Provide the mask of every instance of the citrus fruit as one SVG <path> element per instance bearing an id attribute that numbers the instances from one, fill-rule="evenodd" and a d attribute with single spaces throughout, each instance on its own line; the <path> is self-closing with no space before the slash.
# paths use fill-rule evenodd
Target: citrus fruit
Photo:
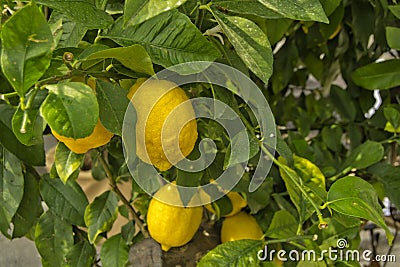
<path id="1" fill-rule="evenodd" d="M 92 133 L 88 136 L 84 138 L 80 138 L 76 139 L 60 135 L 52 130 L 53 135 L 60 141 L 64 143 L 69 149 L 75 153 L 80 154 L 86 153 L 90 149 L 102 146 L 106 144 L 110 141 L 113 136 L 113 134 L 106 129 L 104 127 L 99 120 L 94 129 Z"/>
<path id="2" fill-rule="evenodd" d="M 173 206 L 157 200 L 157 197 L 166 198 L 170 199 L 174 203 L 180 198 L 178 190 L 174 185 L 169 184 L 162 187 L 155 195 L 150 202 L 147 215 L 147 224 L 149 232 L 152 238 L 162 245 L 161 246 L 164 251 L 168 251 L 172 247 L 176 247 L 183 246 L 191 240 L 199 227 L 202 219 L 203 207 L 193 207 Z"/>
<path id="3" fill-rule="evenodd" d="M 247 203 L 245 199 L 237 192 L 229 192 L 227 195 L 231 202 L 232 206 L 232 211 L 229 213 L 222 216 L 227 217 L 232 216 L 240 212 L 242 208 L 246 207 L 247 205 Z M 208 204 L 204 206 L 206 209 L 215 214 L 216 213 L 217 213 L 213 207 L 212 204 Z"/>
<path id="4" fill-rule="evenodd" d="M 52 133 L 55 137 L 57 139 L 65 144 L 69 149 L 75 153 L 80 154 L 86 153 L 90 149 L 102 146 L 106 144 L 110 141 L 114 134 L 110 132 L 102 125 L 99 119 L 95 126 L 93 131 L 89 136 L 82 138 L 74 139 L 74 138 L 62 136 L 52 129 L 51 128 Z M 90 78 L 86 82 L 94 91 L 97 83 L 94 78 Z M 71 82 L 85 82 L 85 77 L 79 76 L 75 76 L 70 79 Z"/>
<path id="5" fill-rule="evenodd" d="M 137 83 L 132 86 L 127 96 L 132 102 L 137 114 L 136 131 L 136 153 L 141 160 L 147 163 L 152 164 L 161 171 L 168 170 L 173 165 L 188 155 L 193 150 L 198 134 L 194 111 L 190 102 L 183 103 L 189 99 L 183 90 L 174 83 L 166 80 L 150 80 L 138 79 Z"/>
<path id="6" fill-rule="evenodd" d="M 221 243 L 232 241 L 244 239 L 257 239 L 255 240 L 262 239 L 263 233 L 255 218 L 251 215 L 243 211 L 235 215 L 225 218 L 222 224 L 221 235 Z"/>

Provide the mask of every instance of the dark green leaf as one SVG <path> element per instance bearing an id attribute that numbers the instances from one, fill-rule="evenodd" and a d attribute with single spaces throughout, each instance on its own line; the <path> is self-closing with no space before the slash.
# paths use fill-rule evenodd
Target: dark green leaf
<path id="1" fill-rule="evenodd" d="M 27 172 L 24 176 L 24 190 L 23 197 L 17 211 L 13 217 L 12 222 L 14 226 L 12 236 L 14 238 L 21 237 L 25 235 L 34 227 L 43 211 L 41 200 L 39 192 L 39 187 L 38 183 L 37 178 L 33 173 Z"/>
<path id="2" fill-rule="evenodd" d="M 267 231 L 266 232 L 266 236 L 273 238 L 282 239 L 288 238 L 292 237 L 296 235 L 298 226 L 298 222 L 297 221 L 289 211 L 284 210 L 280 210 L 276 212 L 275 212 L 270 225 Z"/>
<path id="3" fill-rule="evenodd" d="M 276 19 L 283 18 L 283 15 L 272 10 L 268 8 L 256 0 L 217 0 L 212 2 L 221 7 L 231 12 L 242 14 L 246 14 L 255 15 L 264 18 L 272 19 Z"/>
<path id="4" fill-rule="evenodd" d="M 73 152 L 65 146 L 65 144 L 61 142 L 59 142 L 56 148 L 55 157 L 55 166 L 58 174 L 61 180 L 64 184 L 67 183 L 68 179 L 79 169 L 84 159 L 85 154 L 77 154 Z"/>
<path id="5" fill-rule="evenodd" d="M 57 11 L 53 11 L 49 20 L 49 23 L 56 24 L 56 25 L 61 24 L 61 26 L 59 30 L 60 32 L 59 40 L 57 42 L 57 48 L 77 47 L 79 43 L 83 38 L 88 29 L 85 25 L 78 23 L 73 21 L 62 13 Z"/>
<path id="6" fill-rule="evenodd" d="M 213 61 L 221 55 L 218 51 L 202 34 L 186 15 L 173 10 L 161 14 L 139 25 L 123 28 L 123 20 L 119 19 L 104 37 L 111 39 L 123 46 L 130 46 L 134 44 L 141 44 L 148 52 L 153 62 L 162 66 L 167 67 L 182 63 L 196 61 Z M 179 70 L 184 74 L 194 73 L 200 71 L 199 69 L 186 69 Z"/>
<path id="7" fill-rule="evenodd" d="M 35 243 L 39 253 L 42 258 L 42 262 L 43 266 L 60 267 L 64 261 L 65 256 L 70 248 L 74 245 L 72 226 L 63 220 L 60 219 L 54 215 L 50 212 L 47 212 L 41 216 L 35 230 Z"/>
<path id="8" fill-rule="evenodd" d="M 48 25 L 43 15 L 34 3 L 30 3 L 15 13 L 3 26 L 1 32 L 2 49 L 1 58 L 1 65 L 5 76 L 18 94 L 22 97 L 39 79 L 45 72 L 50 65 L 52 50 L 52 34 Z"/>
<path id="9" fill-rule="evenodd" d="M 86 240 L 82 240 L 71 248 L 65 256 L 65 261 L 62 266 L 65 267 L 91 267 L 95 258 L 96 254 L 96 249 Z"/>
<path id="10" fill-rule="evenodd" d="M 400 59 L 393 59 L 380 62 L 376 63 L 372 63 L 357 69 L 352 73 L 352 78 L 355 83 L 360 86 L 367 89 L 372 90 L 378 89 L 380 90 L 389 89 L 400 85 Z"/>
<path id="11" fill-rule="evenodd" d="M 54 9 L 70 18 L 73 21 L 79 23 L 83 25 L 89 29 L 100 29 L 105 28 L 112 24 L 113 20 L 111 16 L 99 9 L 95 7 L 94 1 L 88 0 L 37 0 L 36 2 L 47 6 Z"/>
<path id="12" fill-rule="evenodd" d="M 21 162 L 11 153 L 5 149 L 0 145 L 0 230 L 5 236 L 9 236 L 8 231 L 13 217 L 16 213 L 23 197 L 24 189 L 24 178 L 22 172 Z"/>
<path id="13" fill-rule="evenodd" d="M 86 196 L 78 184 L 74 181 L 70 180 L 65 184 L 58 178 L 51 178 L 47 175 L 42 177 L 40 184 L 40 192 L 45 202 L 51 211 L 56 215 L 62 219 L 72 224 L 81 226 L 85 226 L 84 219 L 85 208 L 87 207 L 88 203 Z"/>
<path id="14" fill-rule="evenodd" d="M 390 244 L 392 243 L 393 237 L 383 218 L 383 214 L 381 206 L 380 207 L 376 193 L 372 185 L 360 178 L 355 176 L 348 176 L 338 180 L 334 183 L 332 185 L 328 193 L 327 200 L 329 204 L 329 207 L 338 212 L 344 214 L 351 216 L 363 218 L 372 221 L 384 229 Z"/>
<path id="15" fill-rule="evenodd" d="M 0 104 L 0 114 L 2 114 L 0 117 L 0 144 L 4 146 L 8 150 L 18 157 L 18 158 L 27 163 L 34 166 L 45 166 L 45 153 L 43 144 L 39 144 L 28 147 L 24 145 L 17 139 L 12 130 L 12 119 L 16 110 L 12 107 L 4 104 Z"/>
<path id="16" fill-rule="evenodd" d="M 356 110 L 355 105 L 353 101 L 350 96 L 348 91 L 341 88 L 335 85 L 334 84 L 331 88 L 330 94 L 332 103 L 332 105 L 336 107 L 336 109 L 342 117 L 343 120 L 348 120 L 352 121 L 355 119 L 356 115 Z"/>
<path id="17" fill-rule="evenodd" d="M 43 145 L 43 132 L 45 124 L 39 112 L 39 108 L 46 96 L 46 91 L 39 91 L 36 96 L 27 95 L 29 97 L 35 97 L 29 110 L 22 110 L 20 105 L 14 115 L 12 121 L 12 125 L 13 131 L 15 135 L 21 143 L 27 146 L 38 144 Z M 22 127 L 25 120 L 25 126 L 23 129 Z"/>
<path id="18" fill-rule="evenodd" d="M 127 264 L 128 260 L 128 246 L 125 242 L 120 233 L 111 237 L 105 241 L 101 249 L 101 256 L 100 256 L 103 267 L 123 267 Z"/>
<path id="19" fill-rule="evenodd" d="M 83 138 L 88 136 L 92 133 L 94 128 L 98 121 L 99 107 L 95 94 L 91 88 L 83 83 L 79 82 L 67 82 L 45 86 L 49 90 L 49 94 L 41 106 L 40 110 L 42 115 L 50 126 L 52 130 L 65 137 L 79 138 Z"/>
<path id="20" fill-rule="evenodd" d="M 342 170 L 349 170 L 353 168 L 362 169 L 370 166 L 378 162 L 383 158 L 384 154 L 384 149 L 381 143 L 373 141 L 368 140 L 353 150 L 350 154 L 346 159 L 342 166 Z"/>
<path id="21" fill-rule="evenodd" d="M 86 226 L 88 227 L 88 235 L 90 243 L 94 243 L 97 237 L 100 233 L 108 231 L 112 226 L 114 222 L 117 217 L 118 211 L 118 200 L 114 193 L 110 191 L 106 191 L 101 195 L 95 198 L 93 202 L 87 206 L 84 217 Z"/>
<path id="22" fill-rule="evenodd" d="M 390 7 L 389 5 L 389 10 L 391 11 L 393 15 L 397 17 L 399 20 L 400 18 L 400 5 L 391 5 Z"/>
<path id="23" fill-rule="evenodd" d="M 124 26 L 131 26 L 139 24 L 160 14 L 167 11 L 175 8 L 185 3 L 187 0 L 168 0 L 164 1 L 152 0 L 126 0 L 124 8 Z"/>
<path id="24" fill-rule="evenodd" d="M 262 4 L 273 11 L 284 16 L 285 17 L 290 18 L 296 20 L 313 21 L 317 21 L 327 23 L 329 23 L 329 21 L 325 14 L 324 10 L 321 5 L 321 3 L 317 0 L 300 0 L 302 1 L 296 0 L 281 1 L 279 0 L 257 0 Z"/>
<path id="25" fill-rule="evenodd" d="M 257 75 L 263 82 L 267 83 L 272 73 L 272 50 L 268 39 L 262 30 L 253 22 L 245 18 L 234 16 L 228 16 L 214 9 L 212 12 L 217 21 L 240 57 L 249 69 Z"/>
<path id="26" fill-rule="evenodd" d="M 150 57 L 144 48 L 140 45 L 133 45 L 126 47 L 122 47 L 112 48 L 96 52 L 90 55 L 86 58 L 87 60 L 100 59 L 113 58 L 117 60 L 126 67 L 136 72 L 150 75 L 154 74 L 153 66 Z"/>
<path id="27" fill-rule="evenodd" d="M 251 211 L 251 213 L 255 213 L 254 214 L 263 209 L 271 202 L 270 197 L 273 192 L 274 181 L 271 177 L 267 177 L 260 186 L 258 189 L 253 192 L 248 192 L 248 184 L 245 190 L 247 203 Z"/>
<path id="28" fill-rule="evenodd" d="M 336 152 L 340 151 L 341 147 L 342 147 L 341 140 L 343 132 L 340 126 L 336 125 L 332 125 L 330 126 L 325 126 L 322 130 L 321 134 L 323 142 L 327 145 L 327 147 Z"/>
<path id="29" fill-rule="evenodd" d="M 116 85 L 97 79 L 96 82 L 96 94 L 98 101 L 100 109 L 100 119 L 104 127 L 111 132 L 120 136 L 122 136 L 122 127 L 126 111 L 130 102 L 127 97 L 127 91 L 123 89 Z M 132 113 L 130 118 L 134 118 Z"/>
<path id="30" fill-rule="evenodd" d="M 378 163 L 368 168 L 368 171 L 378 177 L 378 178 L 383 184 L 385 191 L 391 202 L 393 202 L 396 207 L 400 207 L 400 177 L 399 173 L 400 173 L 400 166 L 395 167 L 386 163 Z"/>
<path id="31" fill-rule="evenodd" d="M 227 266 L 235 266 L 239 267 L 254 266 L 259 266 L 259 260 L 257 256 L 258 251 L 262 248 L 262 240 L 239 240 L 237 241 L 227 242 L 220 245 L 215 248 L 206 254 L 200 261 L 197 265 L 197 267 Z"/>
<path id="32" fill-rule="evenodd" d="M 273 74 L 271 78 L 272 83 L 271 85 L 274 93 L 276 94 L 283 90 L 288 84 L 294 72 L 293 70 L 297 63 L 299 57 L 298 50 L 294 42 L 287 41 L 284 45 L 278 52 L 274 61 L 273 70 Z"/>

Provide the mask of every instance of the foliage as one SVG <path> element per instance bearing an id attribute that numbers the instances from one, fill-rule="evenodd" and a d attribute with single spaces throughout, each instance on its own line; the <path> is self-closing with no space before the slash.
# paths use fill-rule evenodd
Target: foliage
<path id="1" fill-rule="evenodd" d="M 0 232 L 9 239 L 25 236 L 34 240 L 42 259 L 43 266 L 91 266 L 97 262 L 95 246 L 104 241 L 99 255 L 103 266 L 126 266 L 129 248 L 148 235 L 145 225 L 145 218 L 150 197 L 138 187 L 125 163 L 122 145 L 124 112 L 129 105 L 126 94 L 136 79 L 148 77 L 165 68 L 190 61 L 217 61 L 231 66 L 243 72 L 255 82 L 269 103 L 277 124 L 278 136 L 275 158 L 263 145 L 257 123 L 247 104 L 230 90 L 204 83 L 184 85 L 183 89 L 193 98 L 208 97 L 227 103 L 241 118 L 249 135 L 251 157 L 245 174 L 233 190 L 242 193 L 248 204 L 247 211 L 253 213 L 264 232 L 265 240 L 240 240 L 219 245 L 200 260 L 197 266 L 276 266 L 277 262 L 260 262 L 256 253 L 267 244 L 285 249 L 312 249 L 319 251 L 335 245 L 337 237 L 347 239 L 349 248 L 355 248 L 362 220 L 370 220 L 385 229 L 389 243 L 394 239 L 384 222 L 380 202 L 385 195 L 400 209 L 399 190 L 400 76 L 400 6 L 393 1 L 363 0 L 268 0 L 163 1 L 153 0 L 40 0 L 34 1 L 0 1 L 4 9 L 1 20 L 0 124 Z M 208 168 L 197 173 L 188 173 L 174 168 L 162 173 L 165 178 L 182 185 L 195 186 L 205 184 L 216 177 L 236 159 L 230 157 L 231 143 L 218 123 L 202 118 L 197 118 L 199 139 L 210 138 L 216 143 L 217 152 L 214 161 Z M 39 174 L 36 167 L 46 165 L 44 137 L 51 134 L 50 127 L 66 137 L 82 138 L 90 135 L 99 119 L 114 136 L 110 143 L 85 155 L 74 153 L 61 143 L 57 146 L 54 163 L 49 173 Z M 109 180 L 110 189 L 89 202 L 77 179 L 86 160 L 91 160 L 93 178 Z M 251 174 L 262 150 L 274 163 L 266 180 L 255 192 L 248 192 Z M 132 219 L 122 229 L 122 233 L 111 237 L 107 235 L 118 215 Z M 227 214 L 232 208 L 229 198 L 223 197 L 212 205 Z M 120 192 L 121 182 L 128 180 L 132 183 L 132 193 L 128 198 Z M 201 72 L 199 68 L 175 69 L 182 75 Z M 351 265 L 356 263 L 336 263 L 325 258 L 321 266 Z M 310 266 L 305 261 L 284 263 L 288 266 Z M 89 79 L 96 78 L 96 91 L 86 85 Z M 196 158 L 200 151 L 196 148 L 188 158 Z M 74 77 L 83 77 L 83 82 L 69 81 Z M 383 187 L 384 194 L 374 190 Z"/>

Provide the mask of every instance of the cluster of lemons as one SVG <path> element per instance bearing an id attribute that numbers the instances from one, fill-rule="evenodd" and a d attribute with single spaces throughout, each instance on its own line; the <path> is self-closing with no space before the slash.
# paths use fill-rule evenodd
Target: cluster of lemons
<path id="1" fill-rule="evenodd" d="M 127 96 L 132 102 L 137 112 L 136 135 L 136 153 L 141 160 L 155 166 L 161 171 L 168 170 L 178 161 L 190 154 L 194 147 L 198 136 L 197 131 L 197 124 L 195 120 L 186 118 L 194 118 L 194 111 L 192 105 L 187 105 L 173 116 L 173 124 L 166 124 L 167 118 L 174 109 L 189 99 L 184 91 L 174 83 L 164 80 L 152 80 L 138 79 L 136 83 L 132 86 Z M 172 183 L 162 187 L 155 195 L 150 202 L 147 215 L 147 224 L 149 232 L 152 238 L 161 244 L 163 250 L 167 251 L 172 247 L 179 247 L 189 242 L 193 237 L 199 228 L 202 220 L 203 206 L 194 207 L 174 206 L 165 203 L 157 199 L 175 199 L 180 197 L 176 188 Z M 253 216 L 242 210 L 247 204 L 244 198 L 237 192 L 229 192 L 227 195 L 232 204 L 232 211 L 226 215 L 222 224 L 221 235 L 221 241 L 225 242 L 243 239 L 259 239 L 263 238 L 263 232 Z M 71 150 L 76 153 L 86 153 L 89 149 L 105 145 L 109 142 L 113 135 L 99 121 L 91 135 L 80 139 L 75 139 L 62 136 L 53 131 L 54 136 Z M 87 84 L 95 91 L 95 82 L 88 80 Z M 205 205 L 208 211 L 215 213 L 211 205 Z M 175 148 L 177 135 L 180 153 Z M 177 125 L 183 127 L 175 129 Z"/>

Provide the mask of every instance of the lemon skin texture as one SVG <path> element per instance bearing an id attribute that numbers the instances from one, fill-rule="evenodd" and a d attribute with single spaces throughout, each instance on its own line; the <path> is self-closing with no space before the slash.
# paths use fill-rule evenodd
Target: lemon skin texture
<path id="1" fill-rule="evenodd" d="M 250 239 L 259 240 L 263 237 L 263 233 L 255 218 L 251 215 L 243 211 L 235 215 L 225 218 L 222 224 L 221 233 L 221 241 L 222 243 L 239 240 L 246 239 Z"/>
<path id="2" fill-rule="evenodd" d="M 137 114 L 136 131 L 136 152 L 138 157 L 143 161 L 153 165 L 161 171 L 165 171 L 169 169 L 176 163 L 188 155 L 193 149 L 198 136 L 197 129 L 197 125 L 193 108 L 190 102 L 183 103 L 189 99 L 184 91 L 174 83 L 166 80 L 150 80 L 138 79 L 137 83 L 132 86 L 127 96 L 132 102 Z"/>
<path id="3" fill-rule="evenodd" d="M 148 230 L 152 238 L 161 244 L 162 250 L 167 251 L 172 247 L 179 247 L 184 245 L 191 240 L 199 228 L 202 219 L 203 207 L 193 207 L 173 206 L 162 202 L 156 199 L 157 196 L 174 198 L 173 202 L 176 203 L 177 198 L 180 198 L 176 187 L 169 185 L 165 185 L 157 192 L 154 198 L 150 202 L 147 215 L 147 222 Z"/>

